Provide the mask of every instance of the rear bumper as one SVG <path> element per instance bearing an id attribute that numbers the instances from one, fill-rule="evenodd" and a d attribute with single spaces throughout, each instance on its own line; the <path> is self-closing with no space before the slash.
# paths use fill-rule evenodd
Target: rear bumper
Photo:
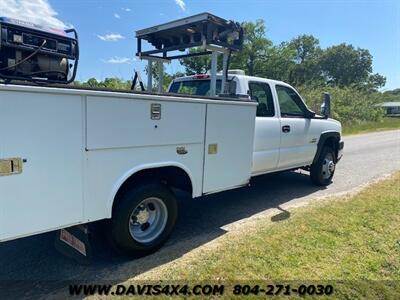
<path id="1" fill-rule="evenodd" d="M 337 161 L 340 161 L 341 157 L 342 159 L 344 146 L 344 141 L 340 141 L 339 144 L 338 150 Z"/>

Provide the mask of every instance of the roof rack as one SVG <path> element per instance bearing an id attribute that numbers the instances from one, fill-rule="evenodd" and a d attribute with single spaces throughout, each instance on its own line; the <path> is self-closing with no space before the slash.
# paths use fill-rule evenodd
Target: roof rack
<path id="1" fill-rule="evenodd" d="M 143 60 L 148 60 L 148 67 L 151 71 L 153 61 L 159 63 L 159 93 L 163 91 L 162 87 L 163 71 L 163 63 L 176 59 L 212 54 L 211 75 L 211 83 L 210 92 L 211 96 L 215 96 L 216 92 L 216 84 L 217 62 L 218 54 L 223 54 L 223 73 L 227 74 L 229 59 L 231 52 L 241 50 L 243 43 L 243 29 L 238 22 L 229 21 L 208 13 L 203 13 L 148 28 L 136 31 L 137 45 L 137 51 L 136 55 Z M 201 48 L 199 52 L 176 55 L 171 54 L 171 52 L 178 51 L 185 51 L 192 48 Z M 143 40 L 152 45 L 154 49 L 146 51 L 142 51 L 142 42 Z M 147 88 L 151 90 L 152 84 L 152 74 L 148 71 L 148 77 Z M 225 89 L 226 78 L 224 79 L 222 85 Z"/>

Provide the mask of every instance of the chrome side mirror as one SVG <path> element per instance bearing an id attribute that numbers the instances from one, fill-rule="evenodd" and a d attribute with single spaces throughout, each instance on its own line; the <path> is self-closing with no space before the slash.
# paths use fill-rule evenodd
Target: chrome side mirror
<path id="1" fill-rule="evenodd" d="M 329 118 L 331 114 L 331 98 L 329 93 L 323 93 L 323 102 L 321 106 L 321 116 L 322 114 L 325 118 Z"/>

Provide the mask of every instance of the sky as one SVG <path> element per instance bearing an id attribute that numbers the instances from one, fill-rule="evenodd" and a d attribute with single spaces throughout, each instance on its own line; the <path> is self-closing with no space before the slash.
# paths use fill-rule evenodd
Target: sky
<path id="1" fill-rule="evenodd" d="M 81 52 L 77 80 L 84 81 L 93 77 L 100 80 L 110 77 L 117 77 L 130 80 L 135 69 L 143 73 L 146 63 L 135 59 L 136 48 L 135 31 L 198 13 L 208 12 L 227 19 L 238 21 L 252 21 L 264 19 L 267 29 L 267 37 L 277 44 L 283 41 L 288 41 L 301 34 L 311 34 L 318 38 L 323 48 L 342 43 L 346 43 L 369 50 L 373 57 L 373 71 L 386 76 L 387 82 L 383 90 L 400 88 L 400 0 L 394 0 L 296 0 L 268 1 L 264 0 L 115 0 L 0 0 L 0 16 L 6 16 L 55 27 L 74 27 L 78 30 Z M 167 66 L 167 72 L 172 73 L 183 70 L 179 63 L 173 63 Z"/>

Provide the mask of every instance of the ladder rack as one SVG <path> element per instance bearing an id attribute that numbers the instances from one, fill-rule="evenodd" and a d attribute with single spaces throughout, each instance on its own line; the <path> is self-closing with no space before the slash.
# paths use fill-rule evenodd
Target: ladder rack
<path id="1" fill-rule="evenodd" d="M 159 83 L 158 92 L 163 93 L 163 78 L 164 72 L 163 63 L 169 63 L 171 60 L 204 55 L 212 55 L 211 68 L 211 75 L 210 96 L 216 96 L 216 81 L 218 54 L 223 54 L 223 75 L 222 86 L 225 91 L 225 86 L 230 54 L 234 51 L 240 51 L 243 44 L 243 29 L 239 23 L 221 18 L 208 13 L 202 13 L 200 14 L 144 29 L 136 31 L 137 45 L 137 55 L 140 59 L 148 61 L 148 70 L 147 89 L 151 91 L 152 85 L 152 71 L 153 62 L 158 63 L 159 77 Z M 146 41 L 155 49 L 144 51 L 142 50 L 142 41 Z M 188 50 L 194 48 L 200 48 L 200 52 L 190 53 Z M 187 52 L 183 54 L 174 54 L 175 51 Z"/>

